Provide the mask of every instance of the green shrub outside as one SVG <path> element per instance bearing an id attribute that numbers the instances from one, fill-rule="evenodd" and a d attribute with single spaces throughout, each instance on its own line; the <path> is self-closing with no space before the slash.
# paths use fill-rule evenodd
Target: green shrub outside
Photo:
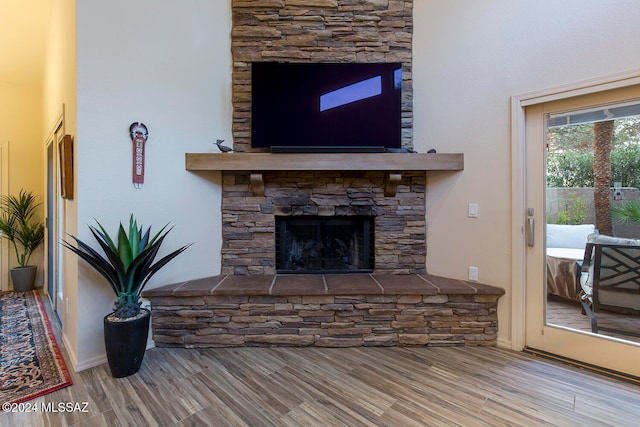
<path id="1" fill-rule="evenodd" d="M 573 152 L 563 152 L 549 153 L 547 160 L 547 187 L 594 187 L 593 168 L 593 153 Z M 640 188 L 640 146 L 634 146 L 615 149 L 611 152 L 612 170 L 612 182 L 622 182 L 622 187 L 633 187 Z"/>
<path id="2" fill-rule="evenodd" d="M 585 220 L 587 208 L 582 199 L 576 194 L 571 194 L 569 200 L 565 209 L 557 213 L 557 218 L 554 222 L 551 217 L 547 215 L 547 223 L 566 224 L 581 224 Z"/>

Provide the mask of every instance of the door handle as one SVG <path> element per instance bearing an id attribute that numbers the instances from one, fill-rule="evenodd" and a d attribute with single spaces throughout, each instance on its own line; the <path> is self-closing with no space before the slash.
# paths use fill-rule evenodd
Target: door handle
<path id="1" fill-rule="evenodd" d="M 528 208 L 527 225 L 527 244 L 529 247 L 533 247 L 535 242 L 534 235 L 535 237 L 535 228 L 534 209 L 532 208 Z"/>

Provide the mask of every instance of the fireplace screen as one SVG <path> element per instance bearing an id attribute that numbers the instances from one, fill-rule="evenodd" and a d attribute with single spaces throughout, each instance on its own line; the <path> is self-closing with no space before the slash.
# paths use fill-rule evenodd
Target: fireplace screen
<path id="1" fill-rule="evenodd" d="M 371 272 L 373 268 L 374 251 L 373 242 L 373 217 L 353 216 L 331 217 L 307 216 L 276 217 L 276 269 L 278 273 L 324 273 Z"/>

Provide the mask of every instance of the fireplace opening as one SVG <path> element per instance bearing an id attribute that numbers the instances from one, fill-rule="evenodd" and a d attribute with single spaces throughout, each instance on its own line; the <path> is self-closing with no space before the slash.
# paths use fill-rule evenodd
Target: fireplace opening
<path id="1" fill-rule="evenodd" d="M 310 216 L 290 216 L 286 217 L 276 217 L 276 272 L 281 273 L 355 273 L 372 272 L 374 267 L 374 218 L 369 216 L 344 216 L 332 217 Z"/>

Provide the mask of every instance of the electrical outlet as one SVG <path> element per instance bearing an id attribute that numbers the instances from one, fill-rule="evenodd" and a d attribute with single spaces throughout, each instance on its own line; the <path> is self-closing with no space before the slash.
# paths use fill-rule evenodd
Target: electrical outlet
<path id="1" fill-rule="evenodd" d="M 473 266 L 469 266 L 468 269 L 468 276 L 470 281 L 478 281 L 479 277 L 479 272 L 478 267 Z"/>
<path id="2" fill-rule="evenodd" d="M 479 217 L 478 216 L 478 204 L 476 203 L 470 203 L 468 206 L 468 217 L 475 218 Z"/>

